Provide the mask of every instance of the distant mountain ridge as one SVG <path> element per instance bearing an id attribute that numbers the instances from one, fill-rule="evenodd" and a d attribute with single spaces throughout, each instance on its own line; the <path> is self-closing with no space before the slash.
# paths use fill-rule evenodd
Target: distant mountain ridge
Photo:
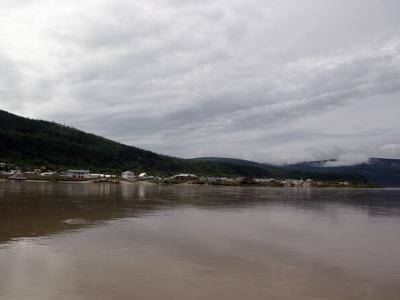
<path id="1" fill-rule="evenodd" d="M 222 162 L 234 164 L 239 165 L 249 166 L 253 166 L 263 168 L 271 168 L 278 169 L 280 168 L 271 164 L 260 163 L 253 161 L 241 159 L 234 158 L 214 157 L 200 157 L 198 158 L 193 158 L 193 160 L 203 161 L 218 162 Z"/>
<path id="2" fill-rule="evenodd" d="M 371 182 L 378 183 L 385 186 L 391 186 L 395 187 L 400 186 L 400 159 L 371 158 L 370 158 L 368 163 L 365 163 L 348 166 L 325 166 L 326 162 L 336 160 L 329 160 L 308 162 L 296 163 L 298 164 L 285 165 L 283 168 L 295 171 L 324 173 L 331 172 L 345 174 L 345 173 L 360 174 Z"/>
<path id="3" fill-rule="evenodd" d="M 301 172 L 304 174 L 319 174 L 320 178 L 324 178 L 324 175 L 333 174 L 343 174 L 345 179 L 349 180 L 353 179 L 350 175 L 358 175 L 365 178 L 369 182 L 376 183 L 383 186 L 394 187 L 400 186 L 400 159 L 370 158 L 367 164 L 365 163 L 348 166 L 324 166 L 328 162 L 335 162 L 335 159 L 316 161 L 304 162 L 280 166 L 276 166 L 268 164 L 258 163 L 252 161 L 228 158 L 208 157 L 199 158 L 199 160 L 222 161 L 242 165 L 249 165 L 269 170 L 276 177 L 280 177 L 282 170 L 285 170 L 284 175 L 295 178 L 297 177 L 295 172 Z"/>
<path id="4" fill-rule="evenodd" d="M 366 182 L 365 177 L 355 174 L 351 174 L 328 172 L 319 172 L 319 170 L 304 171 L 285 168 L 238 159 L 213 157 L 192 159 L 185 159 L 162 155 L 149 151 L 115 142 L 111 140 L 70 127 L 51 122 L 26 118 L 0 110 L 0 162 L 9 162 L 28 167 L 48 166 L 53 169 L 86 168 L 95 171 L 107 171 L 120 172 L 124 170 L 143 171 L 161 175 L 166 175 L 180 172 L 193 173 L 198 175 L 223 176 L 269 177 L 282 178 L 311 178 L 317 180 L 343 180 L 347 179 L 356 182 Z"/>
<path id="5" fill-rule="evenodd" d="M 354 182 L 368 182 L 367 178 L 359 174 L 355 173 L 348 173 L 344 172 L 336 173 L 331 170 L 326 170 L 325 172 L 321 172 L 317 169 L 303 170 L 298 170 L 264 163 L 260 163 L 252 161 L 240 159 L 232 158 L 210 157 L 202 157 L 193 159 L 198 161 L 221 162 L 233 164 L 240 166 L 250 166 L 259 168 L 265 170 L 269 172 L 271 177 L 279 179 L 285 178 L 300 179 L 305 179 L 309 178 L 317 180 L 329 181 L 342 180 L 346 180 Z"/>

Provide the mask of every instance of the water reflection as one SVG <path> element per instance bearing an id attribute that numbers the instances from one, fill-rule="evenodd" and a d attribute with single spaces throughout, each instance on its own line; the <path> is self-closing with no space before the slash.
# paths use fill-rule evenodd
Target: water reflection
<path id="1" fill-rule="evenodd" d="M 225 209 L 257 206 L 289 206 L 296 209 L 318 211 L 318 214 L 335 214 L 338 208 L 345 207 L 364 211 L 372 216 L 396 217 L 400 216 L 400 192 L 396 189 L 373 190 L 335 189 L 322 189 L 318 190 L 233 187 L 171 186 L 144 184 L 124 184 L 62 183 L 12 182 L 0 181 L 0 242 L 21 237 L 31 237 L 50 234 L 65 230 L 74 229 L 107 220 L 130 217 L 136 217 L 163 209 L 171 209 L 180 205 L 190 205 L 202 208 Z M 65 222 L 65 220 L 85 220 L 82 222 Z"/>
<path id="2" fill-rule="evenodd" d="M 21 237 L 31 237 L 56 233 L 65 230 L 70 230 L 108 220 L 113 219 L 139 215 L 158 208 L 162 202 L 157 199 L 155 186 L 149 187 L 130 185 L 123 185 L 119 186 L 102 184 L 66 184 L 2 182 L 0 190 L 4 191 L 0 195 L 0 242 L 4 242 Z M 65 220 L 80 220 L 85 222 L 65 222 Z"/>

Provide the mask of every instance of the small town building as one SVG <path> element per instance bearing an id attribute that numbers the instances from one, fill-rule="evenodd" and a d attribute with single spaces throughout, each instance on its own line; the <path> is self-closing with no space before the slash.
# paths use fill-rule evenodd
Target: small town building
<path id="1" fill-rule="evenodd" d="M 140 173 L 138 177 L 138 180 L 141 181 L 154 181 L 155 179 L 155 177 L 143 172 L 144 173 Z"/>
<path id="2" fill-rule="evenodd" d="M 135 178 L 135 174 L 133 172 L 129 171 L 126 171 L 122 173 L 122 178 L 123 178 L 127 180 L 134 180 Z"/>
<path id="3" fill-rule="evenodd" d="M 118 177 L 114 174 L 104 174 L 104 178 L 115 178 Z"/>
<path id="4" fill-rule="evenodd" d="M 291 179 L 287 179 L 281 182 L 283 183 L 285 187 L 297 187 L 301 185 L 302 183 L 302 181 L 301 180 Z"/>
<path id="5" fill-rule="evenodd" d="M 90 171 L 86 170 L 69 170 L 67 171 L 66 171 L 64 176 L 68 178 L 75 179 L 89 179 L 91 178 Z"/>
<path id="6" fill-rule="evenodd" d="M 235 179 L 234 179 L 236 183 L 240 183 L 246 178 L 242 176 L 239 177 L 235 177 Z"/>
<path id="7" fill-rule="evenodd" d="M 193 174 L 177 174 L 172 177 L 173 180 L 178 181 L 186 182 L 187 181 L 198 181 L 199 179 L 199 177 Z"/>
<path id="8" fill-rule="evenodd" d="M 23 181 L 28 179 L 20 172 L 15 172 L 17 173 L 14 173 L 10 176 L 7 178 L 10 180 Z"/>
<path id="9" fill-rule="evenodd" d="M 307 179 L 307 181 L 306 179 L 303 186 L 305 187 L 309 187 L 307 188 L 313 187 L 315 186 L 315 182 L 311 179 Z"/>
<path id="10" fill-rule="evenodd" d="M 105 176 L 105 174 L 95 173 L 91 173 L 90 176 L 92 179 L 97 179 L 106 177 Z"/>
<path id="11" fill-rule="evenodd" d="M 242 179 L 240 183 L 243 184 L 255 184 L 256 182 L 253 178 L 249 177 L 246 177 Z"/>
<path id="12" fill-rule="evenodd" d="M 227 184 L 231 185 L 236 183 L 235 179 L 231 178 L 224 177 L 221 177 L 217 178 L 216 182 L 222 184 Z"/>
<path id="13" fill-rule="evenodd" d="M 50 172 L 44 172 L 40 174 L 41 176 L 48 177 L 56 176 L 59 174 L 56 172 L 52 172 L 48 171 Z M 35 174 L 37 173 L 33 172 L 31 173 Z"/>
<path id="14" fill-rule="evenodd" d="M 218 178 L 216 177 L 205 176 L 201 176 L 200 178 L 199 176 L 199 181 L 206 183 L 216 183 Z"/>

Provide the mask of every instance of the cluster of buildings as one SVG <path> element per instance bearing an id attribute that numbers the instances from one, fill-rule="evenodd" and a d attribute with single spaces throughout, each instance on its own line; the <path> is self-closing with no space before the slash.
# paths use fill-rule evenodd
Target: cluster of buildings
<path id="1" fill-rule="evenodd" d="M 126 180 L 131 181 L 149 181 L 164 182 L 168 182 L 172 183 L 177 182 L 197 182 L 201 179 L 199 177 L 193 174 L 182 174 L 184 173 L 174 175 L 174 176 L 164 178 L 155 176 L 149 175 L 146 173 L 140 173 L 140 174 L 136 176 L 133 171 L 126 171 L 122 173 L 121 177 Z"/>
<path id="2" fill-rule="evenodd" d="M 302 187 L 306 188 L 331 186 L 325 182 L 319 181 L 315 181 L 311 179 L 286 179 L 262 178 L 240 177 L 223 177 L 197 176 L 193 174 L 185 173 L 178 174 L 170 177 L 164 178 L 150 176 L 145 173 L 142 173 L 137 176 L 131 171 L 122 172 L 122 178 L 129 181 L 150 181 L 170 183 L 189 183 L 202 184 L 225 185 L 257 185 L 264 186 L 287 187 Z M 341 182 L 338 182 L 334 185 L 346 187 L 350 186 L 350 182 L 345 181 Z"/>
<path id="3" fill-rule="evenodd" d="M 60 177 L 70 179 L 80 179 L 82 180 L 96 178 L 98 174 L 92 174 L 87 170 L 68 170 L 63 172 L 59 172 L 49 171 L 44 168 L 39 168 L 32 171 L 22 171 L 17 168 L 13 169 L 5 170 L 0 171 L 0 177 L 12 179 L 18 178 L 21 179 L 26 178 L 24 179 L 33 178 L 38 179 L 42 177 L 43 178 Z M 0 166 L 5 166 L 5 164 L 0 164 Z M 105 176 L 114 176 L 112 175 L 102 175 Z"/>
<path id="4" fill-rule="evenodd" d="M 0 170 L 0 178 L 16 179 L 20 180 L 29 179 L 35 179 L 58 178 L 62 180 L 78 180 L 83 181 L 88 180 L 117 179 L 121 179 L 132 182 L 135 181 L 172 182 L 199 182 L 199 177 L 193 174 L 178 174 L 171 177 L 164 178 L 153 176 L 143 172 L 137 175 L 131 171 L 126 171 L 119 175 L 111 174 L 92 173 L 88 170 L 83 170 L 73 169 L 60 172 L 49 171 L 45 168 L 41 168 L 30 171 L 24 171 L 24 172 L 17 168 L 15 169 Z M 1 163 L 2 169 L 6 168 L 6 164 Z"/>
<path id="5" fill-rule="evenodd" d="M 5 163 L 0 163 L 0 178 L 5 178 L 17 180 L 34 179 L 48 179 L 52 178 L 60 180 L 86 181 L 93 180 L 102 182 L 105 181 L 117 181 L 121 179 L 129 182 L 142 181 L 147 181 L 161 183 L 189 183 L 202 184 L 225 185 L 254 185 L 269 186 L 292 187 L 305 187 L 307 188 L 329 186 L 326 182 L 316 181 L 309 179 L 287 179 L 261 178 L 239 177 L 222 177 L 198 176 L 188 173 L 182 173 L 167 177 L 161 177 L 150 175 L 144 172 L 137 174 L 128 170 L 119 175 L 111 174 L 92 173 L 88 170 L 68 170 L 60 172 L 49 171 L 44 167 L 29 171 L 22 172 L 17 168 L 12 169 Z M 348 181 L 334 183 L 338 186 L 346 187 L 351 185 Z"/>
<path id="6" fill-rule="evenodd" d="M 0 171 L 0 177 L 4 178 L 13 179 L 20 179 L 18 180 L 27 179 L 37 179 L 44 178 L 59 177 L 75 179 L 92 179 L 91 175 L 88 171 L 82 170 L 70 170 L 63 172 L 44 171 L 44 172 L 40 169 L 36 169 L 33 171 L 26 171 L 24 172 L 18 169 L 14 169 L 6 171 Z"/>
<path id="7" fill-rule="evenodd" d="M 300 179 L 302 180 L 289 179 L 287 179 L 282 181 L 283 186 L 288 187 L 313 187 L 322 186 L 323 184 L 323 182 L 315 181 L 311 179 L 305 179 L 307 180 Z"/>

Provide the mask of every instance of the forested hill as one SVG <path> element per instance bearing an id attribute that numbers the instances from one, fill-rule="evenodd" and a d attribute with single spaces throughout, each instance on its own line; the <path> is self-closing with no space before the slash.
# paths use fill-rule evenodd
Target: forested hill
<path id="1" fill-rule="evenodd" d="M 227 163 L 218 163 L 200 162 L 161 155 L 152 152 L 118 143 L 111 140 L 52 122 L 28 119 L 0 110 L 0 161 L 17 163 L 24 166 L 48 166 L 55 169 L 72 168 L 86 168 L 99 171 L 118 171 L 131 169 L 137 171 L 156 172 L 163 174 L 182 172 L 189 172 L 201 174 L 238 175 L 249 176 L 268 176 L 269 172 L 263 169 L 249 166 L 245 167 Z"/>
<path id="2" fill-rule="evenodd" d="M 0 162 L 15 163 L 22 167 L 28 167 L 47 166 L 53 169 L 84 168 L 94 171 L 112 171 L 119 172 L 123 170 L 133 170 L 137 172 L 145 171 L 165 175 L 180 172 L 194 173 L 200 175 L 212 175 L 216 176 L 231 175 L 258 177 L 270 177 L 274 176 L 283 177 L 325 179 L 339 180 L 345 178 L 350 178 L 342 174 L 326 174 L 320 175 L 308 172 L 288 171 L 280 168 L 254 163 L 243 163 L 239 160 L 235 161 L 230 160 L 182 159 L 163 155 L 115 142 L 111 140 L 52 122 L 30 119 L 22 117 L 0 110 Z M 354 180 L 363 181 L 363 177 L 353 176 Z"/>

